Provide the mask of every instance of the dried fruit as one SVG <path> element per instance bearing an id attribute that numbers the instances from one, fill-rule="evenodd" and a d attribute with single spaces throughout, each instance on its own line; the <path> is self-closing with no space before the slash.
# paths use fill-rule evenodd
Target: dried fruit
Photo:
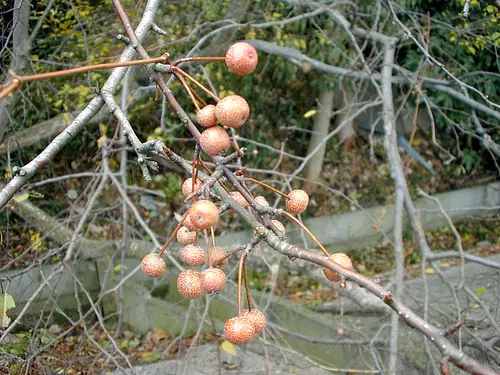
<path id="1" fill-rule="evenodd" d="M 227 255 L 225 251 L 222 247 L 213 247 L 208 250 L 206 257 L 206 261 L 208 265 L 209 263 L 209 256 L 211 262 L 210 266 L 211 266 L 217 263 Z M 216 266 L 221 267 L 228 262 L 228 259 L 226 259 Z"/>
<path id="2" fill-rule="evenodd" d="M 200 145 L 203 151 L 212 156 L 216 156 L 220 153 L 229 149 L 230 145 L 230 139 L 228 133 L 223 128 L 216 126 L 205 129 L 200 136 Z"/>
<path id="3" fill-rule="evenodd" d="M 256 203 L 260 205 L 265 207 L 269 207 L 270 206 L 268 202 L 265 197 L 261 196 L 256 196 L 255 199 Z"/>
<path id="4" fill-rule="evenodd" d="M 247 207 L 250 205 L 247 201 L 239 191 L 232 191 L 234 192 L 230 192 L 229 194 L 231 197 L 233 199 L 239 204 L 245 207 Z"/>
<path id="5" fill-rule="evenodd" d="M 215 126 L 217 123 L 217 118 L 215 114 L 215 105 L 209 104 L 203 108 L 197 113 L 196 118 L 197 122 L 202 126 L 207 128 Z"/>
<path id="6" fill-rule="evenodd" d="M 218 268 L 210 267 L 202 272 L 200 278 L 201 276 L 202 287 L 206 293 L 210 293 L 221 292 L 224 288 L 226 280 L 225 272 Z"/>
<path id="7" fill-rule="evenodd" d="M 258 63 L 258 54 L 255 48 L 249 44 L 245 42 L 237 42 L 231 46 L 228 50 L 226 54 L 226 63 L 229 69 L 234 73 L 241 76 L 247 75 L 251 73 L 256 67 Z"/>
<path id="8" fill-rule="evenodd" d="M 193 181 L 192 178 L 187 178 L 183 183 L 181 189 L 185 197 L 190 196 L 193 191 L 192 186 Z M 195 183 L 195 187 L 194 191 L 195 191 L 199 192 L 202 186 L 202 181 L 196 179 Z"/>
<path id="9" fill-rule="evenodd" d="M 217 207 L 213 202 L 206 200 L 199 200 L 191 206 L 189 210 L 189 214 L 192 224 L 198 229 L 208 229 L 216 224 L 218 220 L 219 216 L 219 211 Z"/>
<path id="10" fill-rule="evenodd" d="M 250 320 L 244 317 L 235 317 L 226 321 L 224 328 L 224 332 L 227 339 L 233 344 L 240 345 L 248 342 L 254 337 L 255 331 L 254 327 Z"/>
<path id="11" fill-rule="evenodd" d="M 260 333 L 265 329 L 267 322 L 267 320 L 265 316 L 261 311 L 256 309 L 252 309 L 251 311 L 246 310 L 242 312 L 241 316 L 246 318 L 249 319 L 252 324 L 253 324 L 254 328 L 256 334 Z"/>
<path id="12" fill-rule="evenodd" d="M 181 257 L 183 261 L 187 264 L 191 266 L 199 266 L 204 264 L 205 260 L 205 254 L 204 250 L 200 247 L 192 244 L 187 244 L 181 251 Z"/>
<path id="13" fill-rule="evenodd" d="M 177 281 L 177 288 L 180 294 L 185 298 L 193 299 L 201 297 L 203 292 L 200 275 L 198 271 L 191 269 L 180 272 Z"/>
<path id="14" fill-rule="evenodd" d="M 279 230 L 284 233 L 286 232 L 286 230 L 284 226 L 280 221 L 276 220 L 271 220 L 275 227 Z"/>
<path id="15" fill-rule="evenodd" d="M 159 277 L 164 274 L 166 268 L 166 264 L 159 254 L 155 253 L 152 253 L 145 255 L 141 262 L 141 267 L 145 275 L 151 277 L 155 278 Z"/>
<path id="16" fill-rule="evenodd" d="M 353 267 L 351 259 L 344 253 L 336 253 L 330 256 L 330 260 L 349 270 L 353 270 Z M 341 280 L 341 275 L 327 268 L 323 268 L 324 275 L 330 280 L 331 280 L 336 282 Z"/>
<path id="17" fill-rule="evenodd" d="M 222 125 L 233 128 L 238 128 L 242 126 L 246 121 L 249 115 L 250 111 L 249 105 L 246 100 L 242 97 L 238 95 L 231 95 L 224 98 L 217 103 L 216 110 L 216 114 L 217 118 Z"/>
<path id="18" fill-rule="evenodd" d="M 303 212 L 306 209 L 309 202 L 309 197 L 307 193 L 303 190 L 299 189 L 295 189 L 288 194 L 288 198 L 286 202 L 287 209 L 292 213 L 299 214 Z"/>
<path id="19" fill-rule="evenodd" d="M 190 231 L 187 227 L 183 226 L 178 230 L 177 236 L 176 236 L 179 243 L 183 245 L 193 244 L 195 241 L 197 236 L 196 232 Z"/>

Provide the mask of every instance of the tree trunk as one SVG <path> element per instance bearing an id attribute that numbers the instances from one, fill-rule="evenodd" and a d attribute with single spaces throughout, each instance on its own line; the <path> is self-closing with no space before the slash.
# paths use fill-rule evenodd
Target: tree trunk
<path id="1" fill-rule="evenodd" d="M 30 48 L 29 21 L 29 17 L 31 9 L 29 0 L 15 0 L 14 4 L 13 19 L 12 42 L 12 58 L 9 68 L 18 74 L 21 74 L 27 62 L 27 58 Z M 10 114 L 15 103 L 15 93 L 14 95 L 5 97 L 4 99 L 0 101 L 0 140 L 2 139 L 10 119 Z"/>
<path id="2" fill-rule="evenodd" d="M 316 115 L 313 129 L 313 133 L 309 144 L 308 153 L 306 154 L 310 155 L 327 135 L 329 131 L 331 116 L 333 107 L 334 91 L 324 90 L 320 93 L 319 102 L 320 109 Z M 313 181 L 318 180 L 321 172 L 326 146 L 326 141 L 320 147 L 314 154 L 309 161 L 306 167 L 305 177 L 309 180 Z M 307 190 L 311 188 L 310 184 L 306 184 L 308 189 Z"/>

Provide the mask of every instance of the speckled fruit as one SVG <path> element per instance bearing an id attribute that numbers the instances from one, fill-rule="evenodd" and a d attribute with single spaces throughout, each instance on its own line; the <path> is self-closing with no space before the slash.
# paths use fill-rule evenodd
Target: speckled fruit
<path id="1" fill-rule="evenodd" d="M 184 195 L 185 196 L 189 196 L 193 191 L 192 186 L 193 188 L 193 182 L 192 178 L 187 178 L 183 183 L 181 189 Z M 199 192 L 202 186 L 202 182 L 200 180 L 196 179 L 195 186 L 195 191 Z"/>
<path id="2" fill-rule="evenodd" d="M 273 224 L 274 224 L 277 229 L 284 233 L 286 232 L 286 230 L 284 226 L 280 221 L 276 220 L 271 220 Z"/>
<path id="3" fill-rule="evenodd" d="M 141 264 L 141 267 L 145 275 L 151 277 L 155 278 L 159 277 L 164 274 L 166 268 L 166 264 L 159 254 L 155 253 L 150 253 L 143 257 Z"/>
<path id="4" fill-rule="evenodd" d="M 233 344 L 240 345 L 249 342 L 254 337 L 255 331 L 254 327 L 252 323 L 249 319 L 242 317 L 235 317 L 226 321 L 224 328 L 224 332 L 227 339 Z"/>
<path id="5" fill-rule="evenodd" d="M 217 118 L 215 114 L 215 105 L 209 104 L 203 108 L 197 113 L 196 118 L 197 122 L 202 126 L 207 128 L 215 126 L 217 123 Z"/>
<path id="6" fill-rule="evenodd" d="M 287 208 L 291 213 L 298 214 L 302 213 L 307 207 L 309 202 L 309 197 L 307 193 L 303 190 L 299 189 L 296 189 L 291 191 L 288 195 L 289 198 L 287 199 L 286 204 Z"/>
<path id="7" fill-rule="evenodd" d="M 238 128 L 242 126 L 246 121 L 249 115 L 250 111 L 249 105 L 246 100 L 242 97 L 238 95 L 231 95 L 226 97 L 219 101 L 216 107 L 216 114 L 217 118 L 222 125 L 233 128 Z"/>
<path id="8" fill-rule="evenodd" d="M 190 269 L 181 272 L 178 277 L 177 282 L 177 288 L 180 294 L 185 298 L 193 299 L 198 298 L 203 294 L 203 292 L 200 275 L 198 271 Z"/>
<path id="9" fill-rule="evenodd" d="M 204 250 L 199 246 L 189 244 L 182 248 L 181 257 L 183 261 L 187 264 L 191 266 L 199 266 L 204 264 L 205 260 L 205 254 Z"/>
<path id="10" fill-rule="evenodd" d="M 190 231 L 195 231 L 196 229 L 196 228 L 192 222 L 190 218 L 189 213 L 185 218 L 183 222 L 183 225 Z"/>
<path id="11" fill-rule="evenodd" d="M 209 259 L 211 262 L 211 266 L 217 263 L 227 255 L 226 251 L 221 247 L 213 247 L 208 250 L 206 257 L 206 261 L 208 265 L 209 263 Z M 216 266 L 221 267 L 228 262 L 228 259 L 226 259 Z"/>
<path id="12" fill-rule="evenodd" d="M 349 270 L 353 270 L 353 267 L 351 259 L 344 253 L 336 253 L 330 256 L 330 260 Z M 323 268 L 324 275 L 330 280 L 337 282 L 341 280 L 341 275 L 329 269 L 325 268 Z"/>
<path id="13" fill-rule="evenodd" d="M 270 206 L 268 202 L 265 197 L 261 196 L 257 196 L 256 198 L 255 196 L 255 201 L 260 205 L 265 207 L 269 207 Z"/>
<path id="14" fill-rule="evenodd" d="M 226 279 L 225 273 L 221 269 L 212 267 L 205 270 L 201 273 L 201 280 L 203 289 L 207 293 L 213 293 L 220 292 L 224 289 L 225 285 Z"/>
<path id="15" fill-rule="evenodd" d="M 229 149 L 230 145 L 230 139 L 228 133 L 223 128 L 216 126 L 205 129 L 200 136 L 200 145 L 203 151 L 212 156 L 216 156 L 220 153 Z"/>
<path id="16" fill-rule="evenodd" d="M 251 73 L 256 67 L 258 63 L 258 54 L 255 48 L 249 44 L 245 42 L 237 42 L 231 46 L 228 50 L 226 54 L 226 63 L 229 69 L 234 73 L 241 76 L 247 75 Z"/>
<path id="17" fill-rule="evenodd" d="M 253 309 L 250 311 L 246 310 L 242 312 L 241 316 L 246 318 L 250 320 L 254 327 L 255 332 L 256 334 L 260 333 L 265 329 L 267 322 L 266 316 L 259 310 L 255 309 Z"/>
<path id="18" fill-rule="evenodd" d="M 180 244 L 185 245 L 192 244 L 195 242 L 196 238 L 196 232 L 190 231 L 187 227 L 183 226 L 178 230 L 177 235 L 177 239 Z"/>
<path id="19" fill-rule="evenodd" d="M 241 193 L 237 191 L 232 191 L 234 192 L 230 192 L 229 194 L 231 197 L 233 199 L 239 204 L 245 207 L 247 207 L 250 205 L 246 200 Z"/>
<path id="20" fill-rule="evenodd" d="M 216 224 L 218 220 L 219 216 L 219 211 L 217 207 L 213 202 L 206 200 L 199 200 L 192 205 L 189 210 L 189 214 L 192 224 L 198 229 L 208 229 Z"/>

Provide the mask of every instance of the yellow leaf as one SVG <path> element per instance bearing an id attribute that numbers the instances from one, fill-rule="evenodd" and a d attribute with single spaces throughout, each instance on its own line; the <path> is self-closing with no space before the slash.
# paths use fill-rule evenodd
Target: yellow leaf
<path id="1" fill-rule="evenodd" d="M 157 361 L 161 359 L 161 355 L 160 353 L 148 352 L 137 352 L 139 353 L 135 353 L 140 357 L 140 361 L 143 362 L 153 362 Z"/>
<path id="2" fill-rule="evenodd" d="M 310 110 L 306 112 L 303 117 L 306 118 L 308 118 L 314 116 L 317 112 L 317 110 Z"/>
<path id="3" fill-rule="evenodd" d="M 226 340 L 224 340 L 221 344 L 221 348 L 227 353 L 232 356 L 236 357 L 237 355 L 236 350 L 233 344 L 230 342 Z"/>
<path id="4" fill-rule="evenodd" d="M 63 113 L 63 115 L 62 115 L 64 119 L 65 120 L 67 125 L 69 125 L 71 123 L 71 119 L 68 113 L 66 112 L 67 113 Z"/>
<path id="5" fill-rule="evenodd" d="M 99 149 L 100 148 L 102 147 L 102 143 L 107 139 L 107 136 L 106 135 L 102 135 L 97 141 Z"/>
<path id="6" fill-rule="evenodd" d="M 20 202 L 27 200 L 29 197 L 30 196 L 29 193 L 25 192 L 20 194 L 19 194 L 14 197 L 14 201 L 19 203 Z"/>

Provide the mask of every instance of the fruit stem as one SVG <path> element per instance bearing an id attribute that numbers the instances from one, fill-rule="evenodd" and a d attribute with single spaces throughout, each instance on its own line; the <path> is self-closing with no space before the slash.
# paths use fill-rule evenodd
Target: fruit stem
<path id="1" fill-rule="evenodd" d="M 245 264 L 246 258 L 248 254 L 245 251 L 241 256 L 238 269 L 238 316 L 241 315 L 242 311 L 242 275 Z"/>
<path id="2" fill-rule="evenodd" d="M 205 228 L 204 233 L 205 243 L 207 251 L 207 259 L 209 267 L 211 267 L 213 266 L 212 263 L 211 255 L 209 249 L 210 251 L 210 247 L 208 235 L 208 232 Z"/>
<path id="3" fill-rule="evenodd" d="M 221 99 L 197 80 L 187 73 L 181 69 L 177 67 L 173 67 L 173 71 L 182 74 L 182 75 L 190 80 L 197 85 L 197 86 L 211 97 L 218 103 Z"/>
<path id="4" fill-rule="evenodd" d="M 214 226 L 210 227 L 211 235 L 213 246 L 215 249 L 216 245 L 214 231 L 213 227 Z"/>
<path id="5" fill-rule="evenodd" d="M 243 267 L 243 276 L 245 285 L 245 289 L 247 302 L 248 310 L 251 311 L 251 298 L 248 280 L 246 266 L 246 262 Z"/>
<path id="6" fill-rule="evenodd" d="M 178 74 L 176 70 L 173 70 L 173 73 L 178 80 L 179 80 L 190 97 L 194 105 L 198 112 L 200 109 L 199 104 L 194 96 L 192 91 L 191 89 L 183 77 L 179 74 Z"/>
<path id="7" fill-rule="evenodd" d="M 183 223 L 189 212 L 189 210 L 187 210 L 184 214 L 182 218 L 175 228 L 171 235 L 159 253 L 159 256 L 161 256 L 165 251 L 169 245 L 170 244 L 180 228 L 183 224 Z"/>
<path id="8" fill-rule="evenodd" d="M 225 57 L 187 57 L 176 60 L 172 63 L 172 67 L 176 67 L 180 64 L 186 62 L 202 62 L 221 61 L 225 61 Z"/>
<path id="9" fill-rule="evenodd" d="M 300 227 L 306 231 L 313 240 L 320 248 L 327 257 L 330 257 L 330 255 L 326 249 L 324 247 L 317 239 L 311 231 L 302 223 L 292 215 L 289 213 L 283 210 L 283 214 L 300 226 Z"/>
<path id="10" fill-rule="evenodd" d="M 258 180 L 251 178 L 246 178 L 245 180 L 256 183 L 278 194 L 282 196 L 287 199 L 289 199 L 288 195 L 266 184 Z"/>

